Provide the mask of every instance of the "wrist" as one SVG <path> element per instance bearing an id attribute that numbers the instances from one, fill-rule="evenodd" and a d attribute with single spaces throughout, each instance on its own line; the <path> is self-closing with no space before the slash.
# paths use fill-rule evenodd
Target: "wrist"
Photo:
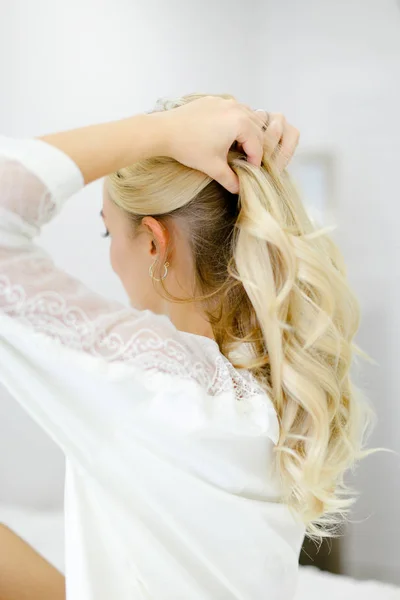
<path id="1" fill-rule="evenodd" d="M 79 168 L 86 184 L 117 170 L 153 156 L 170 156 L 169 151 L 171 137 L 169 132 L 170 126 L 170 120 L 162 112 L 152 114 L 144 114 L 110 122 L 43 136 L 40 139 L 56 147 L 69 156 Z"/>
<path id="2" fill-rule="evenodd" d="M 130 148 L 127 149 L 134 155 L 135 160 L 125 160 L 126 164 L 131 164 L 137 160 L 150 158 L 156 156 L 169 156 L 171 135 L 170 134 L 169 120 L 166 113 L 155 113 L 138 115 L 127 119 L 130 121 L 132 133 Z M 138 144 L 140 142 L 140 155 L 138 158 Z"/>
<path id="3" fill-rule="evenodd" d="M 151 127 L 153 143 L 151 148 L 152 156 L 171 156 L 173 136 L 173 132 L 171 122 L 171 115 L 169 111 L 164 111 L 160 112 L 157 112 L 146 115 L 151 123 Z"/>

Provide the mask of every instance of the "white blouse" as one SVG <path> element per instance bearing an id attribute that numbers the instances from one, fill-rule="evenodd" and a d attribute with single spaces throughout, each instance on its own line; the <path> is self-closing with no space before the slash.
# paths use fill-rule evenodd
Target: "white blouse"
<path id="1" fill-rule="evenodd" d="M 296 585 L 298 557 L 305 529 L 280 500 L 279 484 L 273 470 L 273 452 L 280 427 L 271 401 L 247 372 L 237 372 L 211 339 L 178 331 L 167 317 L 134 310 L 104 299 L 55 266 L 48 254 L 33 242 L 42 226 L 55 216 L 68 198 L 84 186 L 79 167 L 65 154 L 43 141 L 0 138 L 0 381 L 65 452 L 67 467 L 65 500 L 67 597 L 72 600 L 262 600 L 287 600 L 293 597 Z"/>

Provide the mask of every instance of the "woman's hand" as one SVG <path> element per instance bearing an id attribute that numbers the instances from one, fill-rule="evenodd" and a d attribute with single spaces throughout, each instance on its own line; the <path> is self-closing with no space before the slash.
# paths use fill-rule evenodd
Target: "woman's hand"
<path id="1" fill-rule="evenodd" d="M 228 152 L 235 141 L 240 145 L 252 164 L 259 166 L 262 160 L 275 161 L 280 170 L 284 169 L 294 153 L 299 137 L 299 131 L 288 124 L 282 114 L 254 110 L 233 100 L 207 96 L 172 110 L 145 115 L 139 115 L 125 119 L 42 136 L 41 140 L 58 148 L 70 157 L 81 170 L 85 183 L 89 183 L 119 169 L 152 156 L 169 156 L 190 167 L 206 173 L 234 194 L 239 191 L 238 179 L 227 163 Z"/>
<path id="2" fill-rule="evenodd" d="M 247 106 L 234 101 L 211 96 L 197 100 L 175 109 L 157 114 L 157 118 L 163 120 L 164 142 L 165 146 L 163 150 L 165 154 L 186 165 L 206 173 L 234 194 L 240 190 L 237 177 L 227 164 L 227 153 L 235 141 L 240 145 L 252 164 L 259 166 L 263 160 L 274 160 L 279 170 L 283 170 L 291 159 L 299 140 L 299 131 L 288 124 L 284 116 L 278 113 L 267 113 L 263 111 L 254 111 Z"/>
<path id="3" fill-rule="evenodd" d="M 264 137 L 264 147 L 263 162 L 271 161 L 275 163 L 277 168 L 281 171 L 285 169 L 293 156 L 299 142 L 300 134 L 298 129 L 288 123 L 284 115 L 280 113 L 268 113 L 269 119 L 267 128 Z M 266 114 L 263 110 L 264 115 Z"/>

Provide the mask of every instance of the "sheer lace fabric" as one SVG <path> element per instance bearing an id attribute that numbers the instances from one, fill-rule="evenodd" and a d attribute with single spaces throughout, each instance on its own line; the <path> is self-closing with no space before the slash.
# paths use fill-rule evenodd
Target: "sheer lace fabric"
<path id="1" fill-rule="evenodd" d="M 197 336 L 190 336 L 176 330 L 167 318 L 147 311 L 140 312 L 105 299 L 90 290 L 79 281 L 56 267 L 47 253 L 31 241 L 32 237 L 39 234 L 41 227 L 50 221 L 59 210 L 50 192 L 39 179 L 18 162 L 0 159 L 0 190 L 2 221 L 8 229 L 2 231 L 3 242 L 0 246 L 0 310 L 37 331 L 51 337 L 66 346 L 112 361 L 121 361 L 149 371 L 156 370 L 183 378 L 194 379 L 211 395 L 232 391 L 240 401 L 263 393 L 248 372 L 237 372 L 227 359 L 221 355 L 216 344 L 211 340 Z"/>

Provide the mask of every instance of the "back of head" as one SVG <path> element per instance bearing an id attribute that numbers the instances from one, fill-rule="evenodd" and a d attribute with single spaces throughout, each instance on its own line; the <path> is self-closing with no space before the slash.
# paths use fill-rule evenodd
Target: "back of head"
<path id="1" fill-rule="evenodd" d="M 134 228 L 144 215 L 177 219 L 188 230 L 196 269 L 196 285 L 193 300 L 201 301 L 208 314 L 221 351 L 235 367 L 248 369 L 265 389 L 274 403 L 280 422 L 280 437 L 276 452 L 276 465 L 282 485 L 284 499 L 307 524 L 309 533 L 319 536 L 328 535 L 353 501 L 344 498 L 343 474 L 361 454 L 362 438 L 367 413 L 356 398 L 349 375 L 353 352 L 352 342 L 359 323 L 358 304 L 348 286 L 342 259 L 335 245 L 324 232 L 317 231 L 307 216 L 287 173 L 279 173 L 271 162 L 265 161 L 261 168 L 250 165 L 243 154 L 233 148 L 228 158 L 240 181 L 240 196 L 232 195 L 205 174 L 190 169 L 166 157 L 152 158 L 123 169 L 109 177 L 109 189 L 113 201 L 126 211 Z M 167 110 L 200 97 L 193 94 L 175 101 L 158 102 L 155 110 Z M 249 351 L 239 364 L 232 357 L 244 343 Z"/>

